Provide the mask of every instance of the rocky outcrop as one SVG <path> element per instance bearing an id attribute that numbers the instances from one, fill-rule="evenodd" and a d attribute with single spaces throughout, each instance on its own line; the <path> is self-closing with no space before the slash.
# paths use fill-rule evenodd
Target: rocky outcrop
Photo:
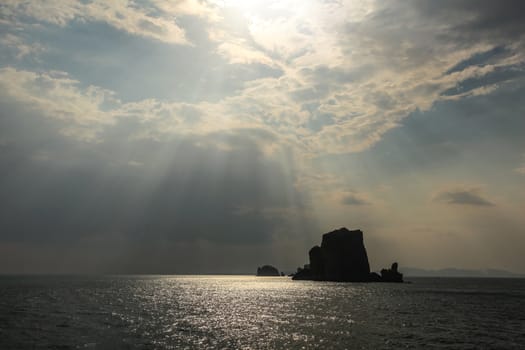
<path id="1" fill-rule="evenodd" d="M 381 272 L 381 280 L 384 282 L 403 282 L 403 274 L 398 272 L 398 266 L 397 262 L 395 262 L 391 265 L 391 269 L 382 269 Z"/>
<path id="2" fill-rule="evenodd" d="M 257 270 L 257 276 L 280 276 L 278 269 L 270 265 L 265 265 L 261 267 L 258 267 Z"/>
<path id="3" fill-rule="evenodd" d="M 293 277 L 294 280 L 308 280 L 350 282 L 402 282 L 402 275 L 397 270 L 397 263 L 392 264 L 392 269 L 383 269 L 380 275 L 376 273 L 371 273 L 368 258 L 363 239 L 363 232 L 360 230 L 350 230 L 342 228 L 323 235 L 321 246 L 315 246 L 309 250 L 309 254 L 310 264 L 305 265 L 304 268 L 299 268 Z"/>
<path id="4" fill-rule="evenodd" d="M 319 278 L 315 278 L 311 270 L 309 265 L 308 264 L 303 267 L 304 268 L 298 267 L 296 273 L 292 275 L 292 279 L 295 280 L 319 280 Z"/>
<path id="5" fill-rule="evenodd" d="M 309 265 L 312 277 L 312 279 L 322 279 L 324 275 L 324 260 L 323 255 L 322 248 L 318 246 L 315 246 L 309 250 L 309 257 L 310 263 Z"/>
<path id="6" fill-rule="evenodd" d="M 322 280 L 357 282 L 367 281 L 370 273 L 370 269 L 366 250 L 363 241 L 363 232 L 359 230 L 350 231 L 346 228 L 342 228 L 323 235 L 322 240 L 321 248 L 324 267 L 323 271 Z"/>

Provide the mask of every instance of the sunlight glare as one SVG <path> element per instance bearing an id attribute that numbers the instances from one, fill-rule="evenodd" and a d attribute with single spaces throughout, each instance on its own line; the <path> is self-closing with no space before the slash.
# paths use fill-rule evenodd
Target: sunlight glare
<path id="1" fill-rule="evenodd" d="M 275 1 L 253 0 L 224 0 L 223 3 L 224 7 L 228 7 L 236 9 L 241 12 L 246 13 L 253 13 L 257 12 L 262 11 L 269 8 L 278 7 L 279 3 L 282 3 L 282 1 Z"/>

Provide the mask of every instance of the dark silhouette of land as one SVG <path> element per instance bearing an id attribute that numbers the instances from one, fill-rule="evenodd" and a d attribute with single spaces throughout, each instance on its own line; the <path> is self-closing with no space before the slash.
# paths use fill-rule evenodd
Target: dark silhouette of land
<path id="1" fill-rule="evenodd" d="M 281 276 L 281 275 L 278 270 L 278 269 L 270 265 L 265 265 L 261 267 L 258 267 L 257 270 L 257 276 Z"/>
<path id="2" fill-rule="evenodd" d="M 309 257 L 310 263 L 298 269 L 292 279 L 297 280 L 333 281 L 344 282 L 403 282 L 403 275 L 398 272 L 398 263 L 393 263 L 390 269 L 382 269 L 380 275 L 370 271 L 369 261 L 363 240 L 363 233 L 360 229 L 351 231 L 346 228 L 342 228 L 323 235 L 321 246 L 315 246 L 309 250 Z"/>

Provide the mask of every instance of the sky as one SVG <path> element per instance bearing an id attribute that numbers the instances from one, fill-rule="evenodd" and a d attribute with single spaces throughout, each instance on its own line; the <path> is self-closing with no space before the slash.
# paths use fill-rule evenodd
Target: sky
<path id="1" fill-rule="evenodd" d="M 322 234 L 341 227 L 362 230 L 373 271 L 397 261 L 399 265 L 422 268 L 502 269 L 525 274 L 525 6 L 522 0 L 340 0 L 230 0 L 202 1 L 2 0 L 0 8 L 0 273 L 255 273 L 256 267 L 267 263 L 289 272 L 307 262 L 309 247 L 320 243 Z"/>

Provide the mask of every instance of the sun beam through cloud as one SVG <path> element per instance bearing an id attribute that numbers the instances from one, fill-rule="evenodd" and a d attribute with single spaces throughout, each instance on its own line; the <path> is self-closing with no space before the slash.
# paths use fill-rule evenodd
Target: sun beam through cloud
<path id="1" fill-rule="evenodd" d="M 94 244 L 120 245 L 122 241 L 140 251 L 141 242 L 166 240 L 173 244 L 212 244 L 225 251 L 238 244 L 251 245 L 283 261 L 302 260 L 302 248 L 283 258 L 293 242 L 309 247 L 321 227 L 354 226 L 372 230 L 378 250 L 388 242 L 393 254 L 432 268 L 444 267 L 424 259 L 425 254 L 412 254 L 403 242 L 410 241 L 430 255 L 435 253 L 417 233 L 460 231 L 467 237 L 480 233 L 480 252 L 497 239 L 490 230 L 508 214 L 508 229 L 510 252 L 525 245 L 523 218 L 512 209 L 525 206 L 523 187 L 524 107 L 520 100 L 525 90 L 525 28 L 521 1 L 481 2 L 462 0 L 456 2 L 355 0 L 349 1 L 294 0 L 128 1 L 115 2 L 60 0 L 30 1 L 4 0 L 0 5 L 0 191 L 2 204 L 0 244 L 54 244 L 71 239 L 71 247 L 84 239 Z M 525 272 L 525 264 L 498 250 L 492 266 Z M 468 184 L 483 184 L 484 195 Z M 458 258 L 453 264 L 462 265 L 469 259 Z M 434 236 L 428 240 L 452 245 Z M 463 189 L 446 186 L 467 183 Z M 449 208 L 460 207 L 455 215 Z"/>

